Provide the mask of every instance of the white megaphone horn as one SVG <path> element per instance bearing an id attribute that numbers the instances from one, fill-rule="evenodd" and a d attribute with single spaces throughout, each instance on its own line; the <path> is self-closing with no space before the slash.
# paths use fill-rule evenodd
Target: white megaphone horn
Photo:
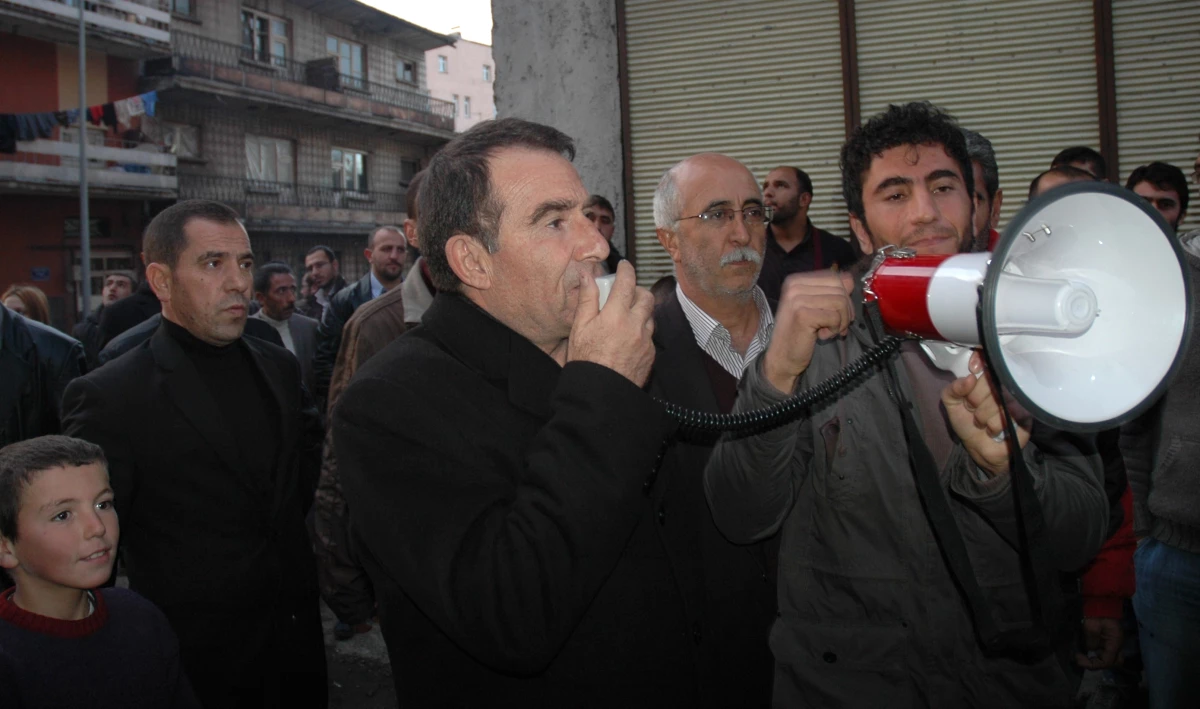
<path id="1" fill-rule="evenodd" d="M 985 347 L 1005 389 L 1034 417 L 1060 429 L 1093 432 L 1113 428 L 1137 416 L 1162 395 L 1181 363 L 1191 334 L 1190 281 L 1181 246 L 1161 215 L 1133 193 L 1108 183 L 1085 182 L 1063 185 L 1027 203 L 1006 228 L 994 252 L 922 257 L 907 249 L 881 250 L 863 281 L 867 300 L 877 302 L 884 325 L 892 332 L 918 337 L 936 365 L 963 377 L 972 348 Z"/>

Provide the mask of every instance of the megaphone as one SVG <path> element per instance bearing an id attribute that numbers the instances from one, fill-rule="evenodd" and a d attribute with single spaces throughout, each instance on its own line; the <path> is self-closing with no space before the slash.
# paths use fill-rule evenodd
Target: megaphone
<path id="1" fill-rule="evenodd" d="M 972 348 L 986 349 L 1004 388 L 1034 417 L 1059 429 L 1088 432 L 1113 428 L 1135 417 L 1159 399 L 1181 363 L 1191 334 L 1190 279 L 1180 244 L 1160 214 L 1134 194 L 1108 183 L 1081 182 L 1063 185 L 1029 202 L 1007 226 L 993 252 L 922 257 L 907 249 L 881 249 L 863 281 L 867 300 L 877 302 L 884 325 L 893 333 L 919 338 L 934 363 L 963 377 Z"/>

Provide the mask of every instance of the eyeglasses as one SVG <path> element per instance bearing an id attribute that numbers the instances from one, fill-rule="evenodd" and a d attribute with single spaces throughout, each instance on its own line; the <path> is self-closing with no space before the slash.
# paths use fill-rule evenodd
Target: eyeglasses
<path id="1" fill-rule="evenodd" d="M 721 226 L 733 222 L 736 214 L 740 213 L 744 224 L 749 228 L 761 228 L 773 217 L 774 208 L 767 206 L 751 205 L 738 210 L 730 208 L 715 208 L 694 216 L 680 217 L 680 221 L 687 219 L 700 219 L 703 223 L 715 226 Z"/>

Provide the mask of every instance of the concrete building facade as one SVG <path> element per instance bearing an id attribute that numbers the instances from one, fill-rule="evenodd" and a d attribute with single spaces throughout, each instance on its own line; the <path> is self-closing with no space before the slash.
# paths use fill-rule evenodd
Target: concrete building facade
<path id="1" fill-rule="evenodd" d="M 159 91 L 162 139 L 173 144 L 179 159 L 179 197 L 213 199 L 227 203 L 243 214 L 258 261 L 279 260 L 301 269 L 305 252 L 317 243 L 331 247 L 340 257 L 343 275 L 350 279 L 364 275 L 367 265 L 362 253 L 368 235 L 377 225 L 402 224 L 407 183 L 453 134 L 453 106 L 431 96 L 424 82 L 424 51 L 447 44 L 449 39 L 353 0 L 187 0 L 187 15 L 177 13 L 170 58 L 146 63 L 142 87 Z"/>
<path id="2" fill-rule="evenodd" d="M 432 96 L 453 103 L 455 107 L 455 132 L 463 132 L 483 120 L 494 118 L 496 114 L 494 98 L 495 65 L 491 46 L 459 38 L 452 46 L 445 46 L 427 51 L 425 57 L 425 66 L 428 86 Z"/>
<path id="3" fill-rule="evenodd" d="M 503 117 L 519 117 L 552 125 L 576 139 L 576 164 L 588 192 L 601 194 L 613 202 L 617 227 L 612 241 L 627 255 L 625 218 L 624 163 L 622 157 L 622 123 L 616 3 L 610 0 L 561 3 L 550 0 L 493 0 L 493 52 L 500 69 L 495 90 L 498 114 Z"/>
<path id="4" fill-rule="evenodd" d="M 56 126 L 48 137 L 16 141 L 14 152 L 0 154 L 0 291 L 15 283 L 35 285 L 48 295 L 52 325 L 67 331 L 81 318 L 83 288 L 89 287 L 96 305 L 107 272 L 134 270 L 141 232 L 156 204 L 177 198 L 176 158 L 140 134 L 134 118 L 130 125 L 115 127 L 85 124 L 89 149 L 87 171 L 90 188 L 91 284 L 80 284 L 79 125 Z M 55 0 L 0 0 L 0 114 L 40 114 L 79 108 L 78 6 Z M 125 0 L 116 4 L 87 4 L 84 19 L 87 30 L 86 105 L 99 105 L 137 95 L 140 63 L 169 55 L 171 16 L 167 0 Z"/>

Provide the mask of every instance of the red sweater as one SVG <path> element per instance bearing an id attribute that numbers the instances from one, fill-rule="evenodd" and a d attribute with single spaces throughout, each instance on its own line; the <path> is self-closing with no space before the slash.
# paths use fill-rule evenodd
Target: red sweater
<path id="1" fill-rule="evenodd" d="M 1084 617 L 1117 618 L 1122 617 L 1122 601 L 1133 596 L 1135 589 L 1133 557 L 1137 544 L 1133 529 L 1132 493 L 1127 486 L 1120 500 L 1124 515 L 1123 523 L 1113 536 L 1108 539 L 1096 556 L 1086 568 L 1081 579 L 1081 591 L 1083 598 L 1083 613 Z"/>

